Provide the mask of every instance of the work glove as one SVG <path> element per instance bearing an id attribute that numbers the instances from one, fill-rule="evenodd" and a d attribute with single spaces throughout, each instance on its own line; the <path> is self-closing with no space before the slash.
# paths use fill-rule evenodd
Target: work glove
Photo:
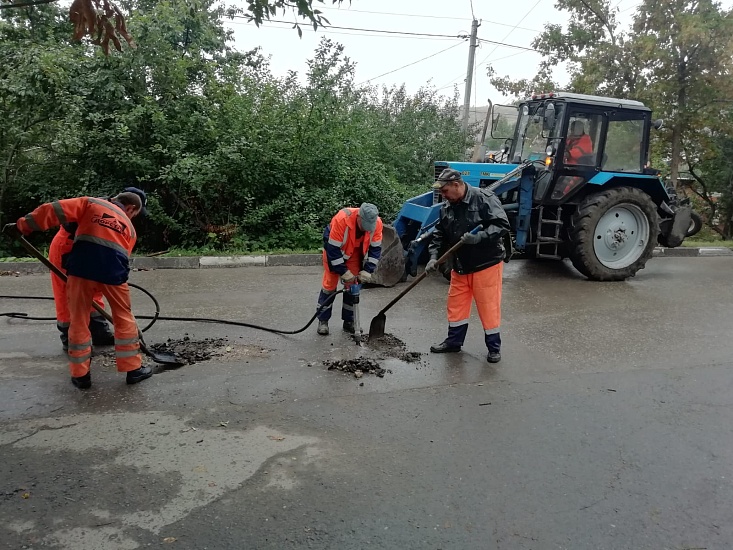
<path id="1" fill-rule="evenodd" d="M 19 231 L 16 223 L 7 223 L 3 228 L 3 233 L 10 236 L 16 236 Z"/>
<path id="2" fill-rule="evenodd" d="M 437 271 L 438 267 L 438 263 L 437 259 L 430 259 L 426 265 L 425 270 L 426 273 L 431 274 Z"/>
<path id="3" fill-rule="evenodd" d="M 372 281 L 372 274 L 364 270 L 363 270 L 359 272 L 358 277 L 359 282 L 364 283 L 371 283 Z"/>
<path id="4" fill-rule="evenodd" d="M 479 233 L 480 234 L 474 234 L 467 232 L 462 236 L 460 240 L 463 245 L 475 245 L 482 241 L 483 236 Z"/>
<path id="5" fill-rule="evenodd" d="M 349 270 L 348 269 L 345 273 L 340 276 L 341 281 L 344 283 L 351 283 L 355 282 L 356 276 Z"/>
<path id="6" fill-rule="evenodd" d="M 503 243 L 505 254 L 503 261 L 508 264 L 514 252 L 511 236 L 509 233 L 505 233 L 503 237 Z"/>

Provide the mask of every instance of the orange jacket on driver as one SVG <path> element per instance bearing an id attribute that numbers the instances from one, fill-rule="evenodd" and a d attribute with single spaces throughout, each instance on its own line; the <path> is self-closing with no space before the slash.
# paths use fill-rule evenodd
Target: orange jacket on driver
<path id="1" fill-rule="evenodd" d="M 110 285 L 120 285 L 127 281 L 129 273 L 129 257 L 136 241 L 136 234 L 131 221 L 124 212 L 122 205 L 106 200 L 88 197 L 66 199 L 44 204 L 17 222 L 19 229 L 41 231 L 66 223 L 73 222 L 78 224 L 73 246 L 68 258 L 66 266 L 68 275 L 74 276 Z"/>

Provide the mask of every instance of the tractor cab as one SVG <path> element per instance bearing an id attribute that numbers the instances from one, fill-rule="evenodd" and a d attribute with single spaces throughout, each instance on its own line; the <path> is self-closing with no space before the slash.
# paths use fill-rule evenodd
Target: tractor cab
<path id="1" fill-rule="evenodd" d="M 647 155 L 650 129 L 657 123 L 652 123 L 650 109 L 636 101 L 560 92 L 536 95 L 516 106 L 493 106 L 494 111 L 502 110 L 504 114 L 497 116 L 492 113 L 491 138 L 500 139 L 497 133 L 497 123 L 512 109 L 516 109 L 516 123 L 512 135 L 503 136 L 507 162 L 518 165 L 531 160 L 539 172 L 535 192 L 535 203 L 561 204 L 571 200 L 584 185 L 603 172 L 618 174 L 643 175 L 648 161 Z"/>

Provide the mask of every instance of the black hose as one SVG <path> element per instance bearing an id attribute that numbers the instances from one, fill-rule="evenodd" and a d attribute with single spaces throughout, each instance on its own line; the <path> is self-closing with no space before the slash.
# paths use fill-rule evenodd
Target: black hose
<path id="1" fill-rule="evenodd" d="M 250 323 L 209 318 L 187 317 L 173 317 L 160 315 L 160 305 L 158 301 L 149 291 L 135 284 L 128 283 L 130 287 L 136 288 L 144 293 L 154 302 L 156 310 L 153 316 L 134 315 L 137 319 L 152 320 L 146 327 L 141 329 L 142 333 L 146 331 L 150 328 L 159 320 L 210 323 L 246 327 L 273 333 L 280 334 L 292 335 L 300 333 L 306 330 L 323 310 L 332 303 L 339 294 L 343 293 L 343 290 L 339 290 L 332 295 L 322 304 L 317 308 L 315 313 L 310 319 L 305 326 L 296 330 L 284 330 L 266 327 Z M 5 313 L 0 313 L 0 317 L 7 317 L 27 320 L 48 321 L 56 321 L 56 317 L 33 317 L 21 312 L 9 312 Z M 22 296 L 12 296 L 0 295 L 0 299 L 48 300 L 53 300 L 53 297 Z"/>

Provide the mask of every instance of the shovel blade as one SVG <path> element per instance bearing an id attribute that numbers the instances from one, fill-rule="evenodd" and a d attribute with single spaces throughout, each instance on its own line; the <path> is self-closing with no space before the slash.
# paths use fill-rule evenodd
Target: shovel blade
<path id="1" fill-rule="evenodd" d="M 383 337 L 385 333 L 386 317 L 385 313 L 380 313 L 374 317 L 371 322 L 369 332 L 369 341 Z"/>
<path id="2" fill-rule="evenodd" d="M 152 351 L 146 346 L 141 346 L 141 350 L 156 363 L 172 367 L 182 367 L 185 363 L 178 358 L 174 353 L 168 352 Z"/>

